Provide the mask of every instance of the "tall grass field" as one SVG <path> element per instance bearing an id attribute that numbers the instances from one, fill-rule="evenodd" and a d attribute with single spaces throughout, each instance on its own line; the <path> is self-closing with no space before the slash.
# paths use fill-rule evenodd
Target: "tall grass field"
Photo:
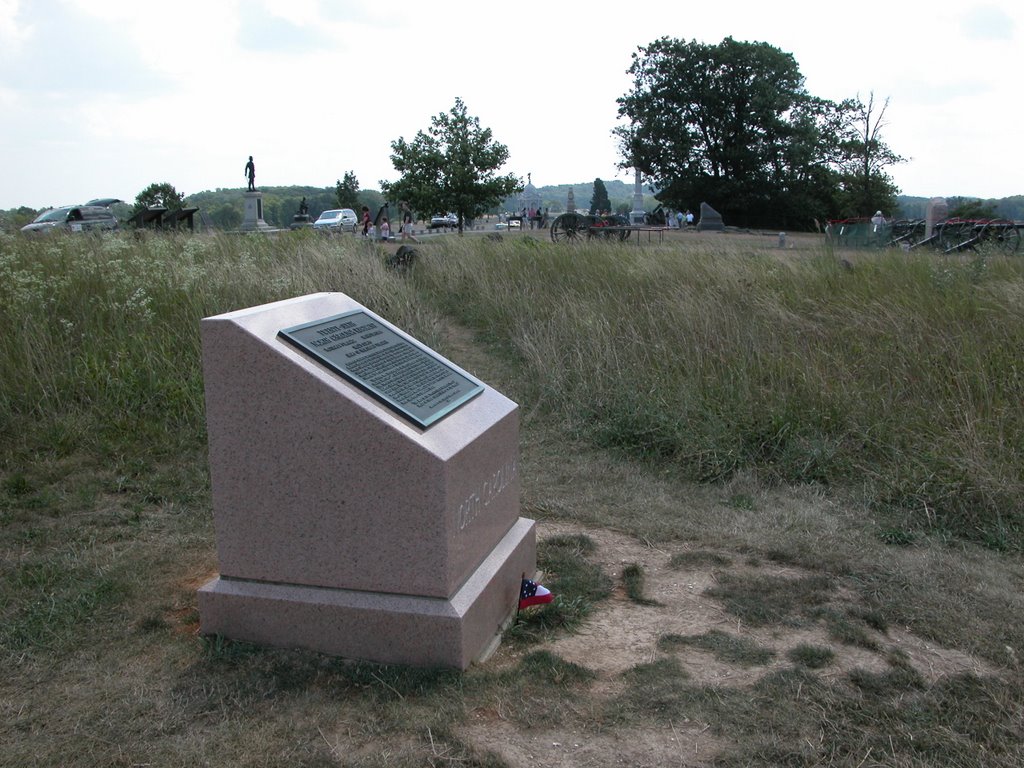
<path id="1" fill-rule="evenodd" d="M 418 246 L 411 268 L 386 267 L 388 252 L 357 237 L 325 237 L 311 231 L 272 236 L 119 233 L 107 236 L 21 237 L 0 233 L 0 765 L 510 766 L 466 737 L 471 713 L 484 713 L 503 729 L 528 728 L 537 712 L 593 737 L 620 739 L 704 717 L 720 749 L 714 765 L 1015 766 L 1022 757 L 1024 621 L 1019 609 L 1024 554 L 1024 258 L 972 253 L 835 252 L 818 243 L 792 250 L 765 248 L 751 237 L 692 237 L 662 243 L 552 243 L 523 234 L 438 236 Z M 890 671 L 871 676 L 832 669 L 832 648 L 806 643 L 792 652 L 794 669 L 766 677 L 750 690 L 696 685 L 672 654 L 696 646 L 754 668 L 773 655 L 730 632 L 664 636 L 662 657 L 595 685 L 596 673 L 531 645 L 578 629 L 613 593 L 615 583 L 594 561 L 594 546 L 583 533 L 542 542 L 539 558 L 555 579 L 557 600 L 508 635 L 505 664 L 462 673 L 348 662 L 196 635 L 195 589 L 217 569 L 207 467 L 200 331 L 201 318 L 318 291 L 342 291 L 466 368 L 458 356 L 469 348 L 521 405 L 526 512 L 565 524 L 583 519 L 656 546 L 681 548 L 670 567 L 723 569 L 760 560 L 813 569 L 816 548 L 821 572 L 804 580 L 806 595 L 785 592 L 799 580 L 748 582 L 722 570 L 715 582 L 723 602 L 765 610 L 776 600 L 805 605 L 800 621 L 826 614 L 822 595 L 841 586 L 870 606 L 858 615 L 827 614 L 833 625 L 855 622 L 847 636 L 896 624 L 984 661 L 985 668 L 928 686 L 901 656 L 889 659 Z M 823 501 L 819 511 L 763 518 L 758 492 L 778 491 Z M 625 599 L 638 610 L 658 610 L 659 600 L 635 562 L 623 573 Z M 671 515 L 662 496 L 693 491 L 695 515 L 674 502 Z M 650 494 L 620 513 L 617 500 L 651 482 Z M 726 498 L 729 505 L 695 511 L 700 498 Z M 574 493 L 601 510 L 568 509 Z M 725 508 L 731 538 L 714 534 Z M 791 520 L 792 527 L 767 531 L 769 520 Z"/>
<path id="2" fill-rule="evenodd" d="M 203 316 L 319 290 L 342 290 L 430 344 L 445 312 L 485 334 L 515 358 L 533 402 L 568 419 L 596 442 L 671 465 L 696 481 L 720 481 L 748 468 L 781 483 L 820 483 L 857 492 L 878 509 L 894 512 L 908 531 L 930 527 L 1019 551 L 1024 515 L 1024 260 L 885 252 L 846 270 L 829 252 L 790 257 L 723 245 L 680 251 L 618 245 L 576 250 L 523 239 L 513 245 L 466 238 L 429 251 L 409 282 L 384 271 L 379 252 L 330 245 L 315 238 L 260 239 L 175 237 L 28 240 L 6 236 L 0 265 L 0 424 L 8 446 L 59 453 L 94 446 L 112 450 L 146 436 L 148 451 L 204 439 L 198 322 Z"/>
<path id="3" fill-rule="evenodd" d="M 827 251 L 793 256 L 723 242 L 690 249 L 643 249 L 629 244 L 573 250 L 525 241 L 518 248 L 464 243 L 428 260 L 416 273 L 418 286 L 438 304 L 503 347 L 522 367 L 531 402 L 570 419 L 578 432 L 606 446 L 664 463 L 695 481 L 716 482 L 751 469 L 770 482 L 820 484 L 854 493 L 892 520 L 896 536 L 932 529 L 1020 552 L 1024 510 L 1024 260 L 885 252 L 862 259 L 852 268 Z"/>

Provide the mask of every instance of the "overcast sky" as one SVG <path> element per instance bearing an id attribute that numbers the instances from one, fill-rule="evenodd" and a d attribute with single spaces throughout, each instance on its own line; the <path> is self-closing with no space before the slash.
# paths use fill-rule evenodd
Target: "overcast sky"
<path id="1" fill-rule="evenodd" d="M 610 131 L 616 124 L 616 98 L 629 91 L 630 54 L 662 36 L 715 44 L 725 38 L 768 43 L 794 55 L 811 94 L 834 100 L 856 96 L 889 99 L 884 139 L 910 161 L 890 171 L 906 195 L 1001 197 L 1024 193 L 1024 3 L 1007 0 L 839 4 L 799 0 L 703 3 L 654 0 L 631 2 L 564 2 L 272 0 L 177 0 L 166 4 L 131 0 L 0 0 L 0 208 L 56 206 L 110 196 L 131 200 L 151 182 L 168 182 L 186 194 L 223 187 L 243 187 L 246 157 L 254 155 L 258 186 L 293 185 L 329 186 L 351 169 L 364 189 L 398 178 L 389 160 L 391 141 L 429 127 L 431 116 L 450 110 L 457 96 L 511 153 L 507 171 L 540 185 L 633 178 L 616 168 L 619 158 Z"/>

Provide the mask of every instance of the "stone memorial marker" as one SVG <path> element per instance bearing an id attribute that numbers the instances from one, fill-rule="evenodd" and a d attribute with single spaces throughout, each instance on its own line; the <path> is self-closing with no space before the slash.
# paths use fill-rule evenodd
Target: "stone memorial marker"
<path id="1" fill-rule="evenodd" d="M 700 206 L 700 217 L 696 229 L 699 231 L 724 231 L 724 223 L 720 214 L 707 203 L 702 202 Z"/>
<path id="2" fill-rule="evenodd" d="M 201 632 L 270 645 L 307 648 L 335 655 L 381 662 L 465 668 L 494 645 L 502 626 L 516 608 L 522 574 L 535 571 L 535 524 L 519 516 L 518 406 L 342 293 L 325 292 L 203 319 L 202 335 L 213 509 L 220 574 L 199 590 Z"/>
<path id="3" fill-rule="evenodd" d="M 926 224 L 924 238 L 930 238 L 934 233 L 936 224 L 948 218 L 948 204 L 945 198 L 940 197 L 936 197 L 929 200 L 926 211 Z"/>

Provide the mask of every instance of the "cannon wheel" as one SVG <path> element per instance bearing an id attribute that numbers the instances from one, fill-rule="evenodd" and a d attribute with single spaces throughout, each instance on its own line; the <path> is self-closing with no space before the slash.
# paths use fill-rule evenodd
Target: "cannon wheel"
<path id="1" fill-rule="evenodd" d="M 566 213 L 555 218 L 551 225 L 550 232 L 552 241 L 557 243 L 564 241 L 577 242 L 589 234 L 589 226 L 585 216 L 574 213 Z"/>
<path id="2" fill-rule="evenodd" d="M 616 233 L 620 241 L 624 241 L 629 237 L 631 232 L 629 220 L 626 216 L 616 214 L 611 217 L 609 223 L 614 227 L 618 228 Z"/>
<path id="3" fill-rule="evenodd" d="M 923 220 L 897 220 L 891 224 L 889 245 L 903 248 L 908 250 L 918 244 L 924 239 L 925 223 Z"/>
<path id="4" fill-rule="evenodd" d="M 1017 253 L 1019 249 L 1021 238 L 1019 228 L 1011 221 L 999 221 L 991 223 L 988 234 L 988 240 L 1004 253 L 1010 255 Z"/>
<path id="5" fill-rule="evenodd" d="M 939 225 L 939 239 L 943 253 L 954 253 L 974 247 L 979 239 L 978 231 L 985 227 L 974 220 L 949 219 Z"/>

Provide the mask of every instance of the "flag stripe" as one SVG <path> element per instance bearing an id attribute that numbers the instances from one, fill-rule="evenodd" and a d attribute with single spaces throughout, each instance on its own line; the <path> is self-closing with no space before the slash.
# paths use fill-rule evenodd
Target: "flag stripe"
<path id="1" fill-rule="evenodd" d="M 553 601 L 553 596 L 549 590 L 533 581 L 528 579 L 522 579 L 519 603 L 519 609 L 521 609 L 535 605 L 550 603 Z"/>

